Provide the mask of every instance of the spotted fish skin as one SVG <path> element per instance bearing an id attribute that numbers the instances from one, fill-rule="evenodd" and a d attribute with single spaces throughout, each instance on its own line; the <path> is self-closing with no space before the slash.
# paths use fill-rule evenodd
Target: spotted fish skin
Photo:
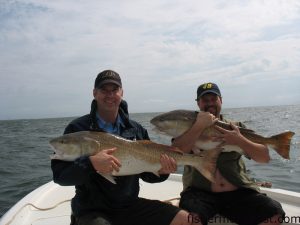
<path id="1" fill-rule="evenodd" d="M 147 140 L 131 141 L 115 135 L 102 132 L 83 131 L 67 134 L 50 140 L 50 144 L 54 150 L 55 154 L 51 156 L 51 159 L 55 159 L 67 161 L 72 161 L 81 156 L 88 156 L 96 154 L 100 151 L 116 147 L 118 149 L 111 154 L 114 156 L 122 163 L 119 172 L 115 171 L 111 174 L 101 174 L 106 178 L 113 182 L 110 176 L 120 176 L 136 174 L 144 172 L 151 172 L 157 175 L 160 168 L 161 168 L 160 159 L 162 154 L 166 154 L 176 160 L 177 165 L 189 165 L 194 167 L 210 181 L 214 182 L 214 175 L 216 167 L 216 161 L 222 149 L 215 149 L 215 150 L 201 155 L 187 154 L 183 153 L 178 150 L 174 152 L 174 147 L 157 143 Z"/>
<path id="2" fill-rule="evenodd" d="M 165 113 L 161 114 L 155 117 L 150 121 L 155 127 L 155 128 L 164 133 L 173 137 L 179 136 L 185 132 L 193 125 L 196 120 L 197 116 L 197 112 L 188 110 L 175 110 Z M 242 135 L 253 142 L 265 145 L 274 150 L 282 157 L 286 159 L 290 158 L 289 154 L 290 150 L 291 139 L 295 133 L 291 131 L 287 131 L 270 137 L 264 137 L 256 133 L 252 130 L 239 127 L 239 129 Z M 198 149 L 207 150 L 214 149 L 220 142 L 213 141 L 213 136 L 219 135 L 220 133 L 213 125 L 205 129 L 195 144 Z M 223 148 L 225 152 L 235 151 L 243 154 L 243 150 L 237 146 L 233 145 L 224 145 Z M 221 121 L 217 121 L 215 124 L 227 130 L 232 130 L 231 124 Z"/>

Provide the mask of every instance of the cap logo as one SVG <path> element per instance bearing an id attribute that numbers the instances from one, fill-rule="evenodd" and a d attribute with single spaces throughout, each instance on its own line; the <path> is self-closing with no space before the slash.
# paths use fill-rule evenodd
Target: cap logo
<path id="1" fill-rule="evenodd" d="M 122 83 L 119 74 L 111 70 L 105 70 L 98 74 L 95 80 L 94 88 L 99 88 L 103 85 L 107 83 L 113 83 L 119 86 L 120 87 L 122 87 Z"/>
<path id="2" fill-rule="evenodd" d="M 107 74 L 106 72 L 105 77 L 110 78 L 114 78 L 115 76 L 115 74 L 111 71 L 107 71 Z"/>
<path id="3" fill-rule="evenodd" d="M 207 83 L 203 85 L 203 89 L 211 89 L 213 85 L 211 84 L 213 83 Z"/>

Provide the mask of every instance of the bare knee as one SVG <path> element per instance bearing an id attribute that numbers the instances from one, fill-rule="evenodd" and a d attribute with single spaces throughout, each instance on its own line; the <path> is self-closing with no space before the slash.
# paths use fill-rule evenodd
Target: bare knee
<path id="1" fill-rule="evenodd" d="M 194 220 L 194 215 L 184 210 L 180 210 L 173 219 L 170 225 L 202 225 L 201 221 L 197 221 L 196 224 Z"/>

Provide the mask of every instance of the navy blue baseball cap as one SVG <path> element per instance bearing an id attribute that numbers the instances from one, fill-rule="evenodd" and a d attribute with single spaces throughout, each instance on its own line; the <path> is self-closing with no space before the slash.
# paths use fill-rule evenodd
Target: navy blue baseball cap
<path id="1" fill-rule="evenodd" d="M 94 88 L 101 88 L 104 84 L 111 83 L 118 85 L 120 87 L 122 87 L 122 83 L 119 74 L 112 70 L 105 70 L 98 74 L 95 80 Z"/>
<path id="2" fill-rule="evenodd" d="M 208 93 L 212 93 L 217 95 L 221 97 L 221 93 L 219 88 L 218 87 L 215 83 L 206 83 L 202 84 L 198 87 L 197 92 L 197 97 L 196 101 L 197 101 L 204 95 Z"/>

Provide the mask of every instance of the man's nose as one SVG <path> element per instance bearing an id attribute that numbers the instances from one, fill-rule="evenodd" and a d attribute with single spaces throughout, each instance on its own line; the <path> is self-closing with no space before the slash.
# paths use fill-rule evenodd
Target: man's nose
<path id="1" fill-rule="evenodd" d="M 105 90 L 104 93 L 106 96 L 113 96 L 114 94 L 114 90 Z"/>
<path id="2" fill-rule="evenodd" d="M 215 101 L 213 100 L 208 100 L 207 103 L 208 106 L 214 106 L 215 105 Z"/>
<path id="3" fill-rule="evenodd" d="M 106 94 L 109 96 L 112 96 L 114 93 L 114 91 L 112 90 L 108 90 Z"/>

